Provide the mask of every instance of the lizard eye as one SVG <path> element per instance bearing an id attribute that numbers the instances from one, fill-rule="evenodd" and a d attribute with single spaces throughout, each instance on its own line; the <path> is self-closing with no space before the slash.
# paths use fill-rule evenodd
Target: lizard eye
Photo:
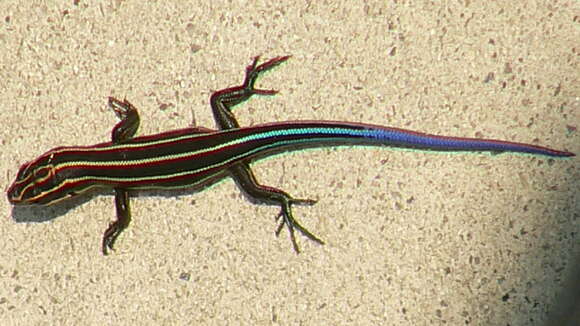
<path id="1" fill-rule="evenodd" d="M 30 162 L 25 162 L 21 167 L 17 175 L 16 180 L 16 181 L 20 181 L 24 179 L 28 176 L 29 173 L 28 173 L 30 165 Z"/>
<path id="2" fill-rule="evenodd" d="M 48 178 L 50 177 L 52 169 L 49 167 L 44 166 L 42 167 L 34 169 L 31 173 L 32 175 L 32 181 L 35 183 L 39 183 L 44 181 Z"/>

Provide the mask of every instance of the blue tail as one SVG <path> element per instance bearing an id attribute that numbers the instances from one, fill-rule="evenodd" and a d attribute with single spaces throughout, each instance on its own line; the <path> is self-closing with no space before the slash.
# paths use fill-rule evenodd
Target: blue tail
<path id="1" fill-rule="evenodd" d="M 385 146 L 436 151 L 461 151 L 482 152 L 486 151 L 498 153 L 505 152 L 525 153 L 555 157 L 570 157 L 576 154 L 565 151 L 560 151 L 545 147 L 529 144 L 490 139 L 486 139 L 440 136 L 402 129 L 367 124 L 327 121 L 297 121 L 295 122 L 274 123 L 244 128 L 233 132 L 246 134 L 246 140 L 272 139 L 276 140 L 265 147 L 272 148 L 286 147 L 285 145 L 304 147 L 315 147 L 333 145 L 353 145 L 360 144 L 377 146 Z"/>

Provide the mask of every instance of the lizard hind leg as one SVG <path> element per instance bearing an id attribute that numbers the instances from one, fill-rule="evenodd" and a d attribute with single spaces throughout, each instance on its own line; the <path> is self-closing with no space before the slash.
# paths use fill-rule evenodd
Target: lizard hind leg
<path id="1" fill-rule="evenodd" d="M 325 243 L 301 225 L 292 215 L 291 205 L 313 205 L 317 201 L 308 199 L 295 199 L 285 192 L 279 189 L 259 184 L 248 162 L 241 162 L 228 169 L 232 177 L 250 200 L 257 203 L 280 206 L 280 212 L 276 218 L 281 221 L 275 233 L 278 237 L 285 224 L 288 228 L 293 247 L 296 253 L 300 253 L 295 237 L 295 229 L 315 243 L 323 244 Z M 255 83 L 260 75 L 286 61 L 291 56 L 279 56 L 258 65 L 259 58 L 258 55 L 248 67 L 247 65 L 244 81 L 242 85 L 220 90 L 212 94 L 210 102 L 216 122 L 221 130 L 226 130 L 240 127 L 232 111 L 234 106 L 248 100 L 254 95 L 273 95 L 278 94 L 276 90 L 255 89 Z"/>
<path id="2" fill-rule="evenodd" d="M 297 230 L 303 235 L 309 239 L 323 246 L 324 242 L 300 224 L 294 217 L 291 209 L 293 205 L 314 205 L 317 200 L 307 199 L 300 199 L 294 198 L 282 190 L 272 187 L 259 184 L 247 163 L 240 163 L 231 168 L 230 171 L 236 182 L 250 200 L 255 203 L 280 206 L 280 212 L 277 216 L 277 220 L 281 221 L 275 233 L 278 237 L 284 225 L 288 228 L 294 251 L 299 254 L 300 250 L 297 244 L 294 231 Z"/>
<path id="3" fill-rule="evenodd" d="M 301 225 L 293 216 L 291 209 L 291 204 L 302 205 L 313 205 L 317 202 L 315 200 L 305 199 L 295 199 L 288 196 L 281 204 L 281 210 L 276 219 L 281 221 L 276 231 L 276 236 L 279 236 L 284 225 L 286 225 L 289 231 L 290 237 L 293 247 L 294 251 L 298 254 L 300 251 L 296 241 L 294 231 L 295 229 L 311 240 L 321 245 L 324 245 L 324 242 L 316 236 Z"/>
<path id="4" fill-rule="evenodd" d="M 261 74 L 279 65 L 291 57 L 285 56 L 276 57 L 258 66 L 256 65 L 260 57 L 256 56 L 253 61 L 246 69 L 245 78 L 243 84 L 241 85 L 220 90 L 215 92 L 211 95 L 210 102 L 215 120 L 221 130 L 236 128 L 240 127 L 232 111 L 233 107 L 248 100 L 254 95 L 272 96 L 279 92 L 275 90 L 255 89 L 255 83 Z"/>

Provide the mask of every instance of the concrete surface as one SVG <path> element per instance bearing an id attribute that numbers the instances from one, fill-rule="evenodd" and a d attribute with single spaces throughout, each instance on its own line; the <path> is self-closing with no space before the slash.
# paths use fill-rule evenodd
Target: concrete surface
<path id="1" fill-rule="evenodd" d="M 230 179 L 200 193 L 182 193 L 177 196 L 142 195 L 132 200 L 133 223 L 117 242 L 117 251 L 105 258 L 99 253 L 102 233 L 114 216 L 113 197 L 106 194 L 53 207 L 13 209 L 5 199 L 0 204 L 5 217 L 0 224 L 0 325 L 195 325 L 557 325 L 578 322 L 579 300 L 580 165 L 578 157 L 562 160 L 521 155 L 447 154 L 371 148 L 342 148 L 301 152 L 269 159 L 252 165 L 262 183 L 282 188 L 295 196 L 319 199 L 314 207 L 295 207 L 295 216 L 328 244 L 320 247 L 299 236 L 302 255 L 294 255 L 286 232 L 275 238 L 277 208 L 249 204 Z M 151 134 L 195 124 L 214 128 L 208 97 L 212 91 L 239 84 L 252 57 L 292 54 L 293 58 L 259 81 L 260 87 L 281 90 L 274 98 L 256 98 L 236 111 L 243 126 L 274 121 L 315 119 L 357 121 L 457 136 L 493 138 L 537 144 L 580 153 L 580 45 L 580 6 L 578 1 L 461 2 L 397 1 L 213 1 L 202 4 L 196 1 L 6 1 L 0 1 L 0 118 L 2 122 L 0 162 L 4 190 L 10 185 L 20 165 L 51 148 L 66 145 L 88 145 L 108 140 L 116 118 L 106 106 L 107 96 L 125 97 L 140 109 L 142 120 L 140 134 Z"/>

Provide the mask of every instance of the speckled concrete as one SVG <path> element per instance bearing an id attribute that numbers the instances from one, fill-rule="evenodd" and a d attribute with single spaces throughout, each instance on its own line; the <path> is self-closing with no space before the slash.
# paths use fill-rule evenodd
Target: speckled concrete
<path id="1" fill-rule="evenodd" d="M 276 208 L 249 204 L 230 179 L 200 193 L 182 193 L 175 197 L 146 194 L 133 200 L 133 224 L 119 239 L 116 252 L 105 259 L 99 252 L 102 233 L 114 216 L 112 196 L 104 195 L 47 208 L 13 209 L 5 199 L 0 204 L 5 216 L 0 225 L 0 325 L 193 325 L 556 325 L 578 323 L 579 300 L 580 166 L 578 158 L 559 160 L 519 155 L 443 154 L 370 148 L 343 148 L 301 152 L 269 159 L 252 165 L 261 182 L 287 190 L 295 196 L 319 199 L 316 206 L 295 208 L 295 215 L 328 244 L 321 247 L 299 237 L 302 255 L 293 254 L 287 233 L 274 237 Z M 259 81 L 260 87 L 281 90 L 275 98 L 256 98 L 236 111 L 243 125 L 286 120 L 317 119 L 367 122 L 448 135 L 496 138 L 538 144 L 580 153 L 580 90 L 580 4 L 576 1 L 467 2 L 383 1 L 210 1 L 205 6 L 196 1 L 36 1 L 32 4 L 6 0 L 0 1 L 0 128 L 2 182 L 6 190 L 20 165 L 54 146 L 91 144 L 108 140 L 115 117 L 106 106 L 107 96 L 126 97 L 140 109 L 143 135 L 192 125 L 214 127 L 208 98 L 212 91 L 240 83 L 250 58 L 292 54 L 293 58 Z"/>

